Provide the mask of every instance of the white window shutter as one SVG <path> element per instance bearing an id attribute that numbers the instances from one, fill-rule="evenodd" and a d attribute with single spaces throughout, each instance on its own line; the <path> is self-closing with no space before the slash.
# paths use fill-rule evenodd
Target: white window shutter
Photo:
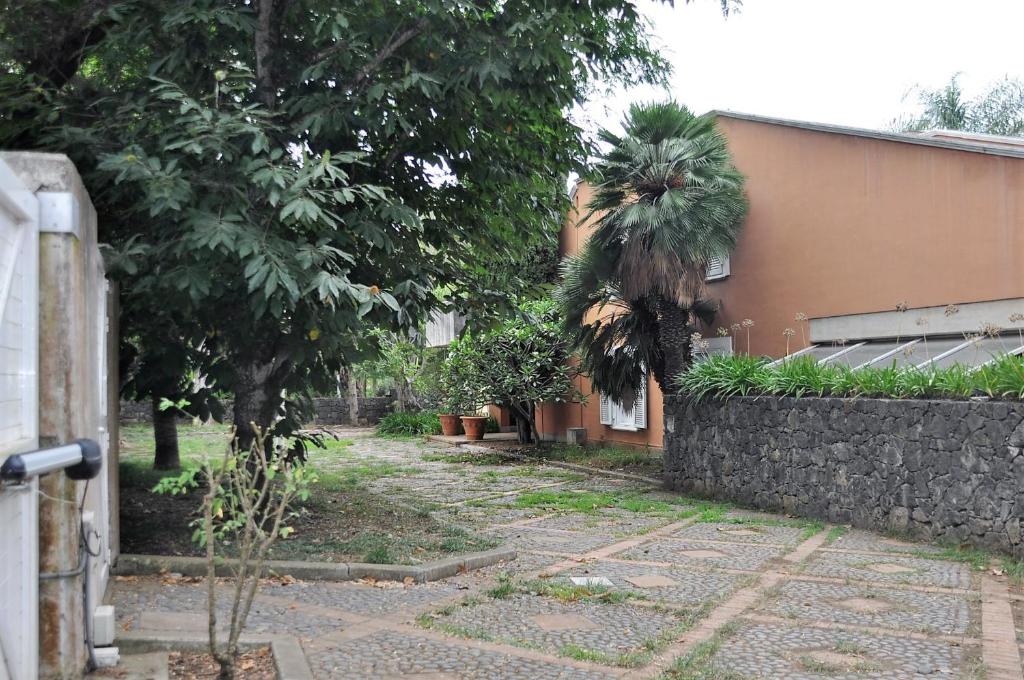
<path id="1" fill-rule="evenodd" d="M 600 393 L 600 423 L 603 425 L 612 425 L 612 418 L 610 401 L 605 393 Z"/>
<path id="2" fill-rule="evenodd" d="M 647 374 L 645 370 L 642 381 L 641 386 L 636 395 L 633 411 L 634 425 L 637 429 L 646 429 L 647 425 L 647 405 L 646 401 L 647 391 Z"/>
<path id="3" fill-rule="evenodd" d="M 730 273 L 730 267 L 729 256 L 723 257 L 714 257 L 709 261 L 706 273 L 706 280 L 712 280 L 727 277 Z"/>

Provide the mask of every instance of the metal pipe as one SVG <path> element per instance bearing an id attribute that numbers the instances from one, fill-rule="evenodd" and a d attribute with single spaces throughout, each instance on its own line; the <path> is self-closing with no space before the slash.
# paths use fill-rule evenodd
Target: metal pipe
<path id="1" fill-rule="evenodd" d="M 66 470 L 68 477 L 77 480 L 86 480 L 96 476 L 102 465 L 102 452 L 98 443 L 89 439 L 79 439 L 64 445 L 8 456 L 0 468 L 0 481 L 12 484 L 19 484 L 30 478 L 39 476 L 62 469 Z"/>

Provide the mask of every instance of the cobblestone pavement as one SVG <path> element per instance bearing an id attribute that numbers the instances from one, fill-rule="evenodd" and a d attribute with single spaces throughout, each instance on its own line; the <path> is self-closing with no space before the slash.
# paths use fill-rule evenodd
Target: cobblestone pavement
<path id="1" fill-rule="evenodd" d="M 250 615 L 248 632 L 296 637 L 315 678 L 528 679 L 672 678 L 698 680 L 859 678 L 1024 680 L 1020 649 L 1024 647 L 1024 595 L 993 573 L 974 571 L 941 548 L 779 516 L 735 510 L 613 478 L 547 466 L 475 464 L 457 450 L 420 442 L 379 440 L 359 430 L 342 433 L 355 440 L 344 460 L 317 462 L 337 466 L 375 461 L 392 463 L 405 472 L 372 480 L 373 491 L 428 499 L 437 517 L 498 538 L 518 551 L 517 559 L 428 584 L 268 580 L 262 587 Z M 205 588 L 198 579 L 140 578 L 115 579 L 111 595 L 123 634 L 197 635 L 205 630 Z M 226 615 L 229 601 L 224 591 L 217 607 Z"/>

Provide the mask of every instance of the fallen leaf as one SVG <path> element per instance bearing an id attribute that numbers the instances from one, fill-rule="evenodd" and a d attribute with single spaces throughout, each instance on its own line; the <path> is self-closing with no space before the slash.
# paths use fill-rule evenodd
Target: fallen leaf
<path id="1" fill-rule="evenodd" d="M 404 585 L 409 586 L 413 585 L 415 583 L 415 579 L 411 576 L 407 576 L 402 579 L 404 580 L 403 581 Z"/>

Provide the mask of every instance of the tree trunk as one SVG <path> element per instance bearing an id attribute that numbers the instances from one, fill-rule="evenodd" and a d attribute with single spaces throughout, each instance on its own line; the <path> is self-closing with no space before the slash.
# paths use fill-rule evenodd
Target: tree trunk
<path id="1" fill-rule="evenodd" d="M 531 429 L 529 421 L 521 415 L 517 413 L 516 420 L 518 442 L 521 444 L 526 444 L 531 442 Z"/>
<path id="2" fill-rule="evenodd" d="M 180 469 L 180 462 L 177 429 L 177 416 L 176 409 L 160 410 L 161 399 L 158 395 L 151 396 L 152 404 L 153 430 L 155 448 L 154 469 L 161 470 L 175 470 Z"/>
<path id="3" fill-rule="evenodd" d="M 526 405 L 528 406 L 529 420 L 529 424 L 533 441 L 539 448 L 542 443 L 536 423 L 536 404 L 530 402 Z"/>
<path id="4" fill-rule="evenodd" d="M 512 404 L 511 409 L 516 416 L 517 435 L 519 444 L 540 443 L 535 421 L 535 412 L 533 404 L 527 402 L 519 404 Z"/>
<path id="5" fill-rule="evenodd" d="M 659 296 L 658 304 L 659 328 L 658 342 L 662 349 L 664 360 L 664 369 L 655 372 L 655 377 L 664 394 L 674 391 L 673 381 L 686 367 L 690 362 L 690 315 L 688 310 Z"/>
<path id="6" fill-rule="evenodd" d="M 347 401 L 348 405 L 350 422 L 352 426 L 359 426 L 359 388 L 357 379 L 349 372 L 348 387 L 348 397 Z"/>
<path id="7" fill-rule="evenodd" d="M 271 377 L 273 370 L 273 363 L 253 362 L 236 367 L 238 380 L 235 391 L 233 422 L 236 430 L 237 443 L 240 451 L 250 451 L 255 440 L 254 425 L 266 434 L 275 422 L 282 400 L 279 390 L 272 384 Z M 266 449 L 268 457 L 272 454 L 272 446 Z"/>

